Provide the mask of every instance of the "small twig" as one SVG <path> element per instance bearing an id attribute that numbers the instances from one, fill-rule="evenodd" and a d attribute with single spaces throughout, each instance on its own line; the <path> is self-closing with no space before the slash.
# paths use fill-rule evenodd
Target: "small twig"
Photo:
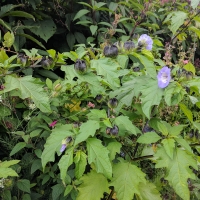
<path id="1" fill-rule="evenodd" d="M 133 161 L 138 161 L 146 159 L 151 158 L 154 156 L 152 155 L 146 155 L 148 156 L 144 156 L 138 157 L 133 159 Z"/>
<path id="2" fill-rule="evenodd" d="M 111 191 L 107 199 L 107 200 L 111 200 L 114 193 L 114 189 L 115 188 L 111 189 Z"/>

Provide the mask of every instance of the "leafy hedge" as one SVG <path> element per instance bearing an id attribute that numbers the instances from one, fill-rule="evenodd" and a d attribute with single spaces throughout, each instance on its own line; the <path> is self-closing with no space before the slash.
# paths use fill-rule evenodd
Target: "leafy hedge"
<path id="1" fill-rule="evenodd" d="M 53 1 L 47 3 L 34 0 L 24 1 L 24 5 L 15 5 L 2 2 L 0 14 L 1 33 L 0 68 L 0 145 L 1 149 L 0 176 L 1 197 L 6 200 L 14 199 L 60 199 L 124 200 L 139 199 L 143 200 L 172 199 L 182 199 L 187 200 L 200 198 L 199 170 L 200 120 L 199 112 L 200 106 L 200 72 L 198 56 L 199 40 L 199 1 L 195 0 L 190 2 L 172 1 L 110 2 L 78 2 L 72 6 L 72 2 L 61 1 L 57 2 Z M 56 37 L 59 42 L 60 47 L 53 49 Z"/>

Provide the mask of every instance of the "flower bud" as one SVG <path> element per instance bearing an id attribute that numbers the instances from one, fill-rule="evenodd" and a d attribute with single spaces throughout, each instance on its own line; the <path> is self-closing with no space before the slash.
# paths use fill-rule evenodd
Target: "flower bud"
<path id="1" fill-rule="evenodd" d="M 191 80 L 193 77 L 193 73 L 189 71 L 187 71 L 186 74 L 186 78 L 187 80 Z"/>
<path id="2" fill-rule="evenodd" d="M 124 49 L 129 51 L 130 50 L 134 49 L 135 47 L 135 43 L 134 45 L 133 41 L 128 41 L 124 42 Z"/>
<path id="3" fill-rule="evenodd" d="M 106 134 L 108 134 L 109 136 L 111 128 L 109 127 L 107 127 L 106 130 Z"/>
<path id="4" fill-rule="evenodd" d="M 22 65 L 24 68 L 27 62 L 27 58 L 25 54 L 23 53 L 19 53 L 17 56 L 17 62 L 18 64 L 22 64 Z"/>
<path id="5" fill-rule="evenodd" d="M 123 49 L 123 42 L 119 41 L 115 42 L 114 44 L 118 49 L 118 50 L 120 53 Z"/>
<path id="6" fill-rule="evenodd" d="M 58 92 L 59 91 L 63 88 L 62 87 L 60 83 L 59 83 L 55 85 L 54 90 Z"/>
<path id="7" fill-rule="evenodd" d="M 118 126 L 114 125 L 114 127 L 110 129 L 110 135 L 115 137 L 116 136 L 117 136 L 119 131 Z"/>
<path id="8" fill-rule="evenodd" d="M 95 98 L 98 103 L 101 103 L 103 99 L 103 96 L 101 95 L 97 95 Z"/>
<path id="9" fill-rule="evenodd" d="M 116 98 L 113 98 L 109 99 L 108 103 L 108 107 L 114 109 L 112 108 L 116 108 L 118 104 L 118 100 Z"/>
<path id="10" fill-rule="evenodd" d="M 75 62 L 74 67 L 74 68 L 78 74 L 84 74 L 87 70 L 87 66 L 84 60 L 81 60 L 79 59 Z"/>
<path id="11" fill-rule="evenodd" d="M 53 63 L 53 59 L 50 57 L 43 56 L 41 62 L 42 67 L 46 68 L 50 68 L 52 63 Z"/>
<path id="12" fill-rule="evenodd" d="M 117 46 L 113 45 L 109 46 L 105 46 L 103 52 L 106 57 L 114 57 L 118 55 L 118 50 Z"/>

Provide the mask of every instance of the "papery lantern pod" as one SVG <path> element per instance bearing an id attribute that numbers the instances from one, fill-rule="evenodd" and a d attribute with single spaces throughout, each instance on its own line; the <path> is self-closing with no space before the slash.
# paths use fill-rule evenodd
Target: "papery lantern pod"
<path id="1" fill-rule="evenodd" d="M 25 67 L 28 59 L 27 58 L 25 54 L 23 53 L 19 53 L 17 56 L 17 62 L 18 64 L 22 64 L 23 67 Z"/>
<path id="2" fill-rule="evenodd" d="M 87 66 L 84 60 L 81 60 L 79 59 L 75 62 L 74 67 L 75 71 L 79 74 L 85 74 L 87 70 Z"/>
<path id="3" fill-rule="evenodd" d="M 113 45 L 107 45 L 109 46 L 105 46 L 103 52 L 106 57 L 116 57 L 118 54 L 118 50 L 117 46 Z"/>
<path id="4" fill-rule="evenodd" d="M 112 98 L 108 100 L 108 107 L 114 109 L 112 108 L 116 108 L 118 104 L 118 100 L 116 98 Z"/>

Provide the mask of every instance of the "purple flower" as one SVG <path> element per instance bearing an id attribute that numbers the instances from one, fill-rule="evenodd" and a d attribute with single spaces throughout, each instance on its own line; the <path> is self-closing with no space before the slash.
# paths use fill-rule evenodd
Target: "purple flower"
<path id="1" fill-rule="evenodd" d="M 54 121 L 50 124 L 48 125 L 53 128 L 54 128 L 55 124 L 56 126 L 57 120 Z"/>
<path id="2" fill-rule="evenodd" d="M 143 46 L 148 50 L 152 50 L 153 41 L 150 36 L 147 35 L 147 34 L 143 34 L 139 37 L 138 42 L 138 46 Z"/>
<path id="3" fill-rule="evenodd" d="M 66 148 L 66 144 L 62 144 L 60 151 L 62 153 Z"/>
<path id="4" fill-rule="evenodd" d="M 171 79 L 171 74 L 170 76 L 171 69 L 166 66 L 162 68 L 158 73 L 157 77 L 158 81 L 158 85 L 160 88 L 164 88 L 167 87 Z"/>

